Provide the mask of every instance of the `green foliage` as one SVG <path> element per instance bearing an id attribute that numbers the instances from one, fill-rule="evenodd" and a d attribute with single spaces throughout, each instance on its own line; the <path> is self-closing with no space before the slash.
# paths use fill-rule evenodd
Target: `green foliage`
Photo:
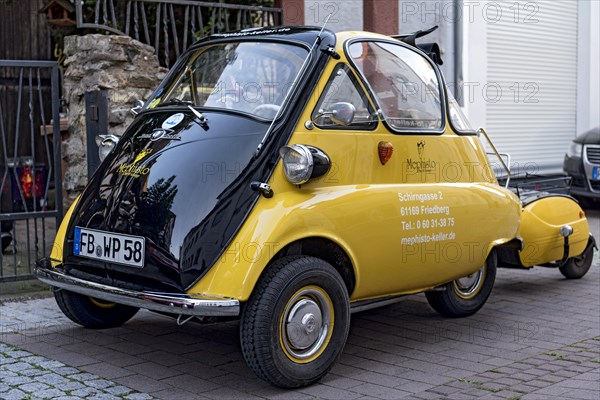
<path id="1" fill-rule="evenodd" d="M 544 354 L 555 358 L 560 361 L 569 360 L 565 356 L 557 352 L 545 352 Z"/>

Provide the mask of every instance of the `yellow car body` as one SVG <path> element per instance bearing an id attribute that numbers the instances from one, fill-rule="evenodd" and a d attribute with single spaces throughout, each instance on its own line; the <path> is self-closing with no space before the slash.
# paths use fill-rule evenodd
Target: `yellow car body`
<path id="1" fill-rule="evenodd" d="M 248 362 L 261 378 L 284 388 L 314 383 L 328 371 L 346 339 L 349 310 L 358 311 L 408 294 L 426 291 L 431 305 L 444 315 L 467 316 L 478 310 L 491 292 L 496 266 L 524 268 L 540 265 L 563 267 L 574 260 L 586 260 L 594 244 L 585 215 L 575 200 L 566 196 L 541 195 L 525 202 L 511 190 L 499 185 L 477 131 L 457 128 L 456 108 L 433 61 L 410 41 L 364 32 L 323 33 L 315 29 L 282 28 L 214 36 L 188 51 L 190 65 L 214 50 L 232 65 L 253 52 L 264 51 L 267 56 L 277 53 L 277 41 L 308 41 L 304 50 L 288 51 L 288 58 L 309 54 L 289 92 L 298 97 L 280 105 L 266 104 L 242 113 L 255 112 L 253 127 L 266 126 L 262 112 L 277 112 L 249 165 L 263 157 L 273 160 L 262 181 L 250 183 L 256 195 L 244 205 L 219 206 L 226 192 L 237 186 L 236 180 L 217 197 L 217 213 L 210 212 L 181 239 L 177 239 L 177 227 L 187 222 L 201 201 L 190 200 L 185 214 L 174 211 L 179 188 L 178 161 L 189 175 L 194 154 L 181 153 L 183 144 L 214 140 L 211 135 L 231 107 L 227 93 L 221 99 L 224 109 L 217 112 L 196 102 L 204 100 L 219 83 L 193 82 L 192 67 L 170 74 L 148 102 L 138 121 L 120 141 L 84 193 L 69 209 L 58 231 L 50 260 L 38 263 L 38 277 L 57 287 L 58 304 L 79 304 L 89 298 L 127 306 L 118 318 L 87 303 L 81 315 L 68 306 L 62 309 L 74 321 L 90 327 L 115 326 L 126 321 L 138 307 L 182 317 L 241 316 L 244 355 L 252 353 L 257 330 L 270 322 L 276 332 L 271 356 L 280 360 L 285 366 L 267 373 L 252 354 Z M 377 51 L 385 57 L 396 48 L 416 65 L 426 65 L 439 80 L 436 101 L 442 114 L 435 129 L 427 129 L 431 117 L 389 117 L 385 108 L 399 101 L 374 78 L 367 78 L 367 57 Z M 364 113 L 362 126 L 351 125 L 356 105 L 343 101 L 321 109 L 333 86 L 331 82 L 344 74 L 362 96 Z M 139 227 L 150 222 L 136 216 L 153 186 L 170 195 L 168 207 L 146 236 Z M 304 151 L 326 155 L 326 169 L 301 181 L 293 181 L 289 173 L 312 165 L 285 158 L 291 151 L 296 158 Z M 138 241 L 145 241 L 140 265 L 111 264 L 109 257 L 118 253 L 129 236 Z M 278 150 L 267 135 L 281 125 L 281 156 L 264 154 Z M 235 229 L 208 235 L 225 218 L 238 218 Z M 207 262 L 206 237 L 218 244 L 212 262 Z M 274 313 L 258 327 L 257 312 L 267 306 Z M 232 47 L 248 45 L 252 51 L 231 56 Z M 172 280 L 181 290 L 156 290 Z M 95 234 L 104 239 L 105 250 L 88 238 Z M 127 190 L 139 190 L 139 195 L 123 200 Z M 151 184 L 154 171 L 161 171 L 164 177 Z M 170 165 L 160 161 L 170 154 L 181 154 L 169 159 Z M 154 263 L 166 266 L 160 276 Z M 146 279 L 157 281 L 144 290 Z M 115 213 L 101 209 L 111 203 Z M 343 122 L 343 112 L 351 114 L 349 121 Z M 304 332 L 296 338 L 296 324 Z M 250 167 L 236 171 L 241 177 Z M 121 234 L 110 237 L 113 228 Z M 180 88 L 187 78 L 192 83 Z M 313 339 L 314 326 L 320 333 Z M 159 126 L 147 132 L 145 126 Z M 417 128 L 405 129 L 408 122 Z"/>

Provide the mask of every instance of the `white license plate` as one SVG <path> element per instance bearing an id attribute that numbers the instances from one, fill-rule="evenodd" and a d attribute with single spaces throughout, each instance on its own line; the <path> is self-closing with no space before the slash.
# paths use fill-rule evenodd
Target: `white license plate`
<path id="1" fill-rule="evenodd" d="M 73 253 L 79 256 L 137 267 L 143 267 L 145 250 L 145 241 L 143 237 L 119 234 L 101 231 L 85 228 L 76 227 L 75 229 Z"/>

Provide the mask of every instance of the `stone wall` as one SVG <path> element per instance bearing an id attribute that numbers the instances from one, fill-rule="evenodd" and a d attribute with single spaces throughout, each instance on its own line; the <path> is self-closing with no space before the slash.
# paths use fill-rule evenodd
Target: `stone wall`
<path id="1" fill-rule="evenodd" d="M 68 105 L 69 133 L 63 141 L 62 152 L 63 159 L 67 167 L 63 174 L 64 205 L 68 206 L 83 189 L 88 180 L 87 169 L 85 111 L 85 95 L 86 91 L 106 90 L 109 100 L 108 120 L 109 124 L 108 133 L 121 135 L 132 121 L 134 116 L 129 112 L 135 99 L 146 100 L 165 74 L 167 69 L 160 67 L 152 47 L 143 44 L 127 36 L 92 34 L 83 36 L 69 36 L 64 39 L 64 52 L 66 56 L 63 91 Z"/>

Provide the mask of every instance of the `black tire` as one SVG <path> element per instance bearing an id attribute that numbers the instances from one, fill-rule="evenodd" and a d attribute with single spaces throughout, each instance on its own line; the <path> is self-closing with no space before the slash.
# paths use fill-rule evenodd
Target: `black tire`
<path id="1" fill-rule="evenodd" d="M 291 388 L 306 386 L 316 382 L 328 373 L 342 352 L 349 332 L 350 318 L 349 299 L 347 289 L 339 273 L 329 264 L 321 259 L 305 256 L 283 258 L 274 262 L 260 279 L 243 309 L 240 326 L 240 337 L 242 350 L 245 360 L 258 377 L 278 387 Z"/>
<path id="2" fill-rule="evenodd" d="M 443 291 L 436 291 L 426 292 L 427 299 L 432 308 L 442 315 L 448 317 L 465 317 L 474 314 L 484 305 L 492 291 L 496 276 L 497 262 L 496 254 L 493 250 L 488 257 L 483 267 L 478 271 L 468 276 L 448 283 Z"/>
<path id="3" fill-rule="evenodd" d="M 584 252 L 581 255 L 568 259 L 566 264 L 559 268 L 560 272 L 568 279 L 578 279 L 584 276 L 589 270 L 592 264 L 593 258 L 593 246 L 588 246 Z"/>
<path id="4" fill-rule="evenodd" d="M 0 233 L 1 249 L 2 253 L 4 253 L 4 252 L 9 245 L 11 244 L 12 240 L 13 239 L 11 234 L 9 233 L 3 233 Z"/>
<path id="5" fill-rule="evenodd" d="M 98 329 L 111 328 L 120 326 L 129 320 L 138 312 L 138 308 L 107 302 L 72 292 L 62 289 L 54 289 L 54 296 L 62 312 L 72 321 L 87 328 Z"/>

